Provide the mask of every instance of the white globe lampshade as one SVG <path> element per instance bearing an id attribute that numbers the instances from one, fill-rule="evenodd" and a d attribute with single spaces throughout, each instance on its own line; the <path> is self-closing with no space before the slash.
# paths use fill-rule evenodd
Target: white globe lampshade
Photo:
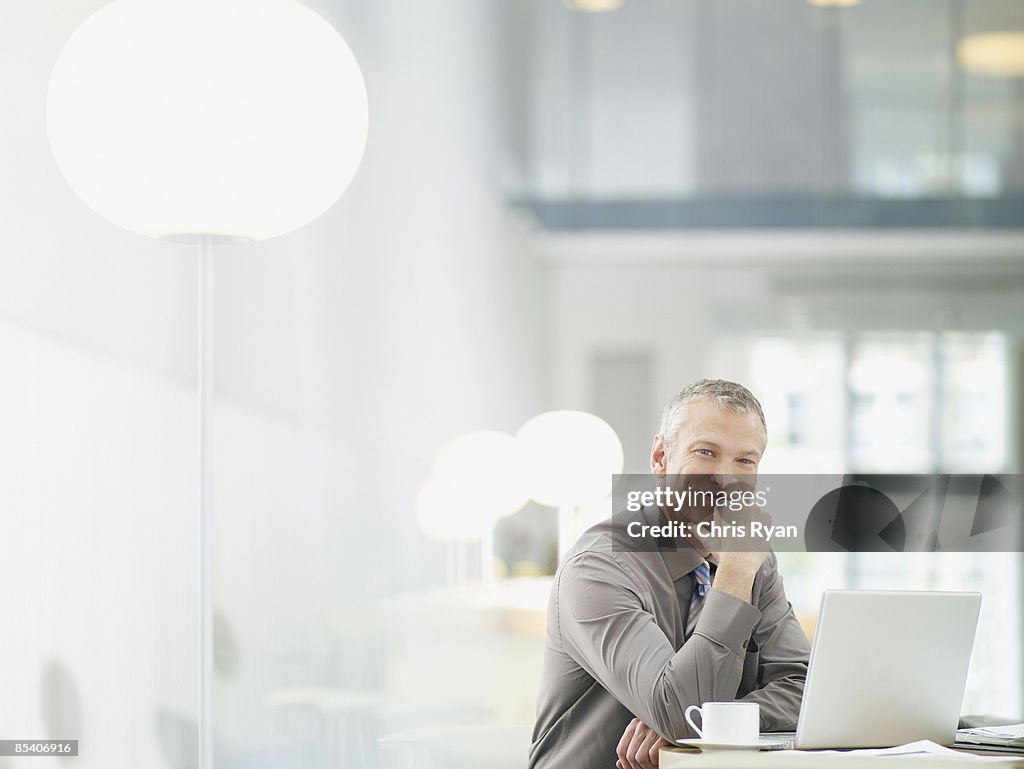
<path id="1" fill-rule="evenodd" d="M 441 540 L 465 541 L 482 539 L 490 533 L 498 518 L 516 512 L 529 501 L 529 493 L 517 441 L 513 436 L 496 431 L 478 431 L 459 436 L 442 446 L 435 458 L 431 477 L 420 487 L 416 503 L 416 513 L 419 526 L 428 537 Z"/>
<path id="2" fill-rule="evenodd" d="M 90 17 L 69 37 L 52 70 L 47 103 L 48 134 L 57 163 L 73 190 L 99 215 L 130 231 L 157 238 L 202 235 L 259 240 L 296 230 L 325 212 L 349 185 L 360 163 L 367 137 L 368 115 L 365 85 L 354 55 L 335 29 L 312 10 L 293 0 L 113 0 Z"/>
<path id="3" fill-rule="evenodd" d="M 496 431 L 477 431 L 459 436 L 445 444 L 436 455 L 433 468 L 433 478 L 452 478 L 458 482 L 462 495 L 471 500 L 478 510 L 485 511 L 492 519 L 517 512 L 529 501 L 530 495 L 516 440 L 512 435 Z"/>
<path id="4" fill-rule="evenodd" d="M 516 437 L 529 480 L 531 497 L 541 504 L 560 507 L 581 505 L 610 493 L 612 488 L 612 476 L 622 472 L 624 456 L 621 442 L 612 427 L 595 415 L 580 411 L 552 411 L 534 417 L 521 427 Z"/>
<path id="5" fill-rule="evenodd" d="M 478 502 L 465 494 L 464 488 L 457 478 L 432 476 L 423 483 L 417 495 L 415 513 L 420 530 L 429 538 L 446 541 L 467 541 L 480 540 L 486 536 L 493 526 L 497 516 L 480 506 Z"/>

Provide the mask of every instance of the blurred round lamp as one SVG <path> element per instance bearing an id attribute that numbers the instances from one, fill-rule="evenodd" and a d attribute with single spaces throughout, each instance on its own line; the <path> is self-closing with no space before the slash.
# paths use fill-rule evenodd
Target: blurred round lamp
<path id="1" fill-rule="evenodd" d="M 571 10 L 593 13 L 603 13 L 618 10 L 623 4 L 623 0 L 564 0 L 565 5 Z"/>
<path id="2" fill-rule="evenodd" d="M 525 479 L 517 442 L 512 435 L 496 431 L 479 431 L 462 435 L 442 446 L 435 458 L 432 474 L 434 478 L 452 478 L 458 480 L 462 495 L 495 518 L 517 512 L 529 501 L 530 495 Z"/>
<path id="3" fill-rule="evenodd" d="M 529 482 L 532 498 L 541 504 L 559 507 L 581 505 L 610 493 L 612 486 L 612 475 L 622 472 L 624 455 L 620 440 L 611 426 L 595 415 L 580 411 L 554 411 L 541 414 L 531 419 L 522 426 L 516 435 Z"/>
<path id="4" fill-rule="evenodd" d="M 498 518 L 516 512 L 528 502 L 530 497 L 516 439 L 511 435 L 496 431 L 477 431 L 459 436 L 442 446 L 435 457 L 431 477 L 421 486 L 416 503 L 417 520 L 422 531 L 430 538 L 451 541 L 488 540 Z"/>
<path id="5" fill-rule="evenodd" d="M 326 20 L 294 0 L 114 0 L 89 17 L 68 39 L 53 68 L 48 93 L 47 113 L 49 140 L 59 168 L 77 195 L 100 216 L 130 231 L 157 238 L 201 235 L 258 241 L 298 229 L 324 213 L 348 187 L 363 156 L 368 126 L 367 97 L 360 69 L 348 45 Z"/>
<path id="6" fill-rule="evenodd" d="M 493 511 L 479 505 L 478 501 L 465 495 L 463 486 L 457 478 L 431 476 L 421 486 L 416 499 L 416 517 L 419 528 L 430 539 L 454 542 L 465 542 L 486 539 L 498 516 Z"/>
<path id="7" fill-rule="evenodd" d="M 969 35 L 958 41 L 956 53 L 959 63 L 968 72 L 981 75 L 1001 77 L 1024 77 L 1024 31 L 1007 31 L 1005 32 L 992 32 Z"/>

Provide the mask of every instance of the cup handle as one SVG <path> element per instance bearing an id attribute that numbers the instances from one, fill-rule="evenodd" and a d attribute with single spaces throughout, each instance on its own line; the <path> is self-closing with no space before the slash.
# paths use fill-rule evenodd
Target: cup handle
<path id="1" fill-rule="evenodd" d="M 703 734 L 701 729 L 697 727 L 697 726 L 691 718 L 691 712 L 695 711 L 701 715 L 703 721 L 703 714 L 700 707 L 696 705 L 691 705 L 684 711 L 684 718 L 689 725 L 698 735 L 703 740 Z"/>

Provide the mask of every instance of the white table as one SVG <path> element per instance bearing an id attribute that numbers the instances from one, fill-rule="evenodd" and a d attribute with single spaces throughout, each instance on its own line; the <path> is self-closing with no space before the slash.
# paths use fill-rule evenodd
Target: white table
<path id="1" fill-rule="evenodd" d="M 930 769 L 963 769 L 967 767 L 1024 767 L 1024 756 L 1008 754 L 1004 756 L 960 751 L 954 756 L 912 758 L 891 756 L 873 756 L 854 753 L 842 753 L 807 751 L 736 751 L 701 753 L 683 748 L 667 747 L 660 751 L 660 769 L 909 769 L 926 766 Z"/>

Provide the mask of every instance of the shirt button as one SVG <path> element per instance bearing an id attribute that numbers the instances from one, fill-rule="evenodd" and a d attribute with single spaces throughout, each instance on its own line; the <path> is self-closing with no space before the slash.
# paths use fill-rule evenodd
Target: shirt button
<path id="1" fill-rule="evenodd" d="M 748 640 L 744 640 L 742 643 L 742 647 L 743 649 L 747 649 L 748 645 Z"/>

